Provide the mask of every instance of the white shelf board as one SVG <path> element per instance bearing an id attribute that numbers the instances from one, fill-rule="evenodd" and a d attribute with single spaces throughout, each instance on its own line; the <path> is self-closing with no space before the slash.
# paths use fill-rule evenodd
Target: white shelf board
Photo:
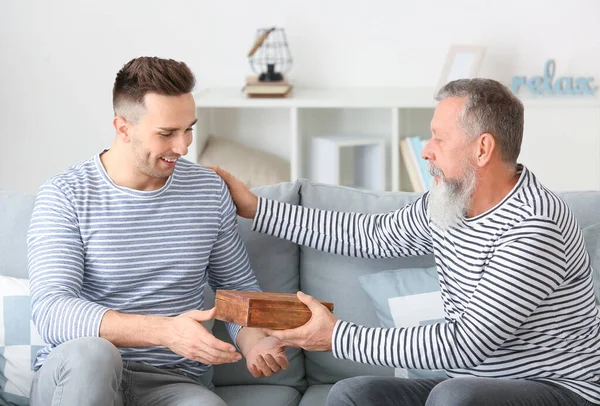
<path id="1" fill-rule="evenodd" d="M 293 107 L 308 108 L 435 108 L 434 88 L 305 88 L 297 87 L 293 89 L 291 95 L 285 98 L 248 98 L 240 88 L 224 88 L 208 88 L 197 91 L 194 95 L 197 107 L 218 108 L 222 107 L 245 108 L 289 108 Z M 525 107 L 536 107 L 555 106 L 576 107 L 586 106 L 593 107 L 600 107 L 600 99 L 599 95 L 589 96 L 554 96 L 538 97 L 527 95 L 519 96 Z"/>
<path id="2" fill-rule="evenodd" d="M 332 135 L 314 136 L 311 138 L 317 138 L 325 141 L 334 144 L 339 147 L 349 147 L 362 146 L 377 145 L 385 141 L 381 138 L 377 138 L 361 135 L 345 134 L 343 135 Z"/>
<path id="3" fill-rule="evenodd" d="M 600 107 L 600 98 L 596 95 L 590 95 L 568 96 L 570 95 L 536 97 L 536 96 L 527 95 L 519 97 L 525 108 L 530 107 L 556 107 L 560 106 L 577 108 L 580 107 Z"/>
<path id="4" fill-rule="evenodd" d="M 294 88 L 290 96 L 283 98 L 249 98 L 238 88 L 207 88 L 194 93 L 196 106 L 213 108 L 225 107 L 248 108 L 263 108 L 267 107 L 278 108 L 302 107 L 307 108 L 434 108 L 436 104 L 433 97 L 434 92 L 433 88 L 333 88 L 329 89 L 309 88 Z"/>

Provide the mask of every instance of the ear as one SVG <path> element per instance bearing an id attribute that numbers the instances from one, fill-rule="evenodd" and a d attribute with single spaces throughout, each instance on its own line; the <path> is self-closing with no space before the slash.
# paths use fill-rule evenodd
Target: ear
<path id="1" fill-rule="evenodd" d="M 130 141 L 130 137 L 131 127 L 128 121 L 124 117 L 118 116 L 113 119 L 113 124 L 115 128 L 117 135 L 123 142 L 127 143 Z"/>
<path id="2" fill-rule="evenodd" d="M 495 152 L 496 142 L 495 144 L 495 139 L 492 134 L 487 133 L 483 133 L 476 141 L 476 162 L 479 167 L 483 167 L 491 160 L 492 156 Z"/>

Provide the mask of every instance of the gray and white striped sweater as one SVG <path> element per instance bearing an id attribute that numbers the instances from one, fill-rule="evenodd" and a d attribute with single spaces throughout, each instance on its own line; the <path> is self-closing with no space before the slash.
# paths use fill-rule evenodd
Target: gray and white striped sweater
<path id="1" fill-rule="evenodd" d="M 204 287 L 207 282 L 215 289 L 260 290 L 245 249 L 237 230 L 236 211 L 224 182 L 212 171 L 182 159 L 178 161 L 173 174 L 161 189 L 153 191 L 140 191 L 116 186 L 103 169 L 99 156 L 95 156 L 50 179 L 41 186 L 36 201 L 28 234 L 30 284 L 33 320 L 42 337 L 49 345 L 38 352 L 33 368 L 38 369 L 52 349 L 63 342 L 84 336 L 98 336 L 101 320 L 105 312 L 110 309 L 130 314 L 172 316 L 204 307 Z M 145 347 L 141 348 L 120 348 L 123 360 L 147 363 L 154 366 L 175 367 L 195 376 L 205 373 L 211 367 L 184 358 L 165 347 Z M 228 324 L 227 328 L 234 341 L 241 326 Z"/>

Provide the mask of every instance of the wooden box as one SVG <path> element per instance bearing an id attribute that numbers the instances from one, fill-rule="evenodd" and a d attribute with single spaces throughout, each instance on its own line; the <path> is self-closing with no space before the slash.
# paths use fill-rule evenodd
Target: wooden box
<path id="1" fill-rule="evenodd" d="M 229 322 L 248 327 L 279 329 L 287 329 L 299 327 L 309 321 L 312 314 L 309 308 L 299 300 L 295 294 L 264 292 L 255 292 L 224 290 L 217 290 L 215 299 L 216 313 L 215 319 Z M 333 303 L 321 301 L 329 310 L 333 311 Z"/>

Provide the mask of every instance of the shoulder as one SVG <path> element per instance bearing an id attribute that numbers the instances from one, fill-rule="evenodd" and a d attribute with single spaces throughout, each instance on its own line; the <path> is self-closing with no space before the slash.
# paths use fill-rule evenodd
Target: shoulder
<path id="1" fill-rule="evenodd" d="M 217 175 L 214 171 L 201 165 L 197 164 L 185 159 L 180 158 L 177 163 L 173 177 L 173 183 L 179 188 L 183 188 L 196 191 L 200 193 L 212 193 L 219 192 L 223 194 L 226 188 L 224 182 L 221 177 Z"/>
<path id="2" fill-rule="evenodd" d="M 516 228 L 523 228 L 532 227 L 536 228 L 541 232 L 557 233 L 564 236 L 579 232 L 579 225 L 572 211 L 568 205 L 560 196 L 543 185 L 532 172 L 527 171 L 521 185 L 511 202 L 514 208 L 521 213 L 520 224 L 516 224 Z"/>
<path id="3" fill-rule="evenodd" d="M 64 171 L 53 176 L 46 180 L 41 186 L 38 194 L 48 191 L 57 191 L 68 197 L 72 196 L 78 193 L 82 193 L 86 189 L 92 187 L 98 183 L 99 179 L 99 175 L 94 162 L 94 156 L 84 161 L 79 162 L 69 167 Z"/>
<path id="4" fill-rule="evenodd" d="M 566 202 L 560 196 L 543 185 L 537 178 L 533 172 L 527 171 L 524 175 L 521 186 L 518 191 L 515 197 L 515 201 L 519 202 L 533 217 L 542 217 L 550 219 L 560 223 L 565 216 L 572 216 L 572 212 Z"/>

